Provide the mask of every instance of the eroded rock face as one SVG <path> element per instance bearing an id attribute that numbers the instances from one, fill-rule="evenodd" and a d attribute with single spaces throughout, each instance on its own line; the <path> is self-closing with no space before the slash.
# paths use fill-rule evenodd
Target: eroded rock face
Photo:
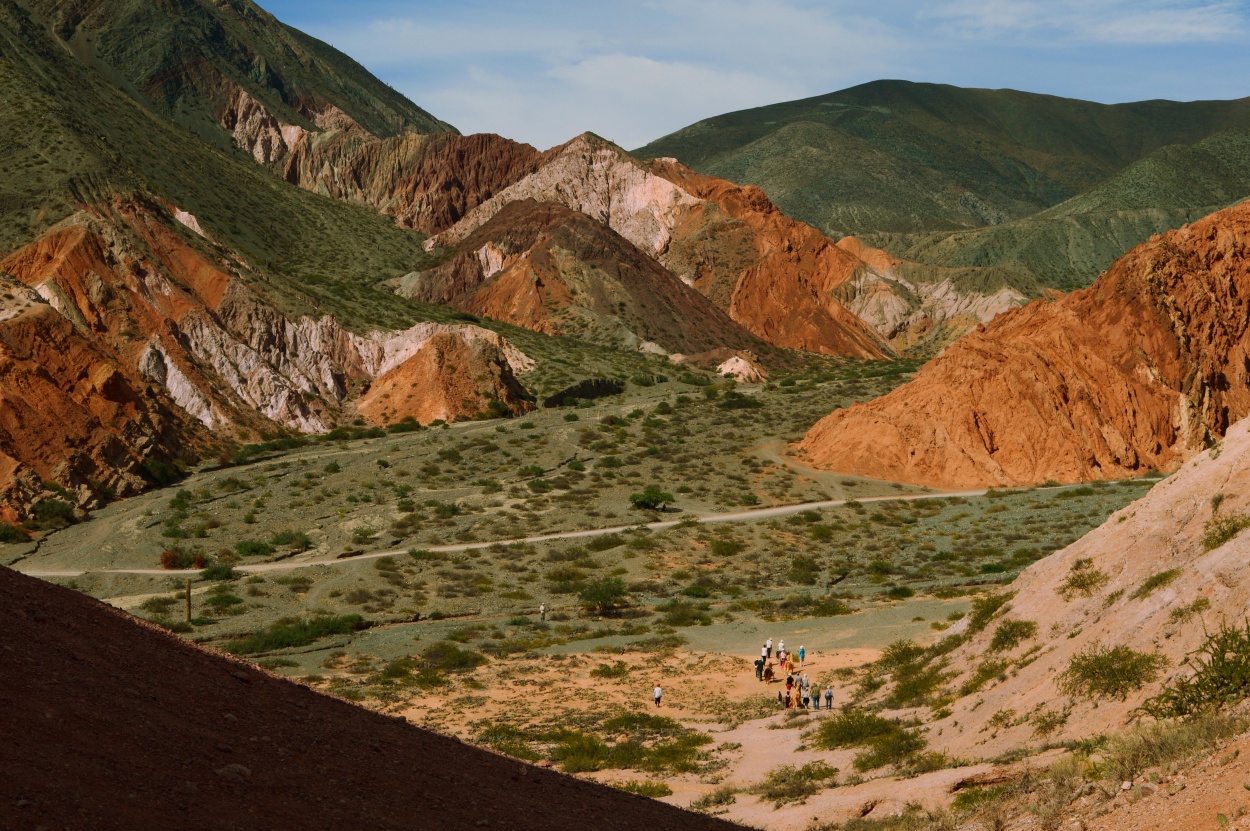
<path id="1" fill-rule="evenodd" d="M 492 412 L 496 414 L 523 412 L 532 406 L 525 400 L 525 391 L 516 380 L 502 349 L 491 340 L 465 338 L 454 332 L 441 332 L 428 338 L 408 357 L 397 363 L 377 379 L 357 403 L 357 409 L 370 423 L 387 424 L 409 419 L 425 424 L 438 420 L 451 421 L 467 415 Z"/>
<path id="2" fill-rule="evenodd" d="M 662 352 L 699 352 L 719 346 L 747 347 L 757 341 L 700 293 L 675 278 L 669 271 L 605 224 L 563 205 L 523 199 L 511 202 L 457 246 L 456 253 L 439 267 L 401 279 L 396 292 L 427 303 L 440 303 L 549 334 L 564 334 L 628 349 L 642 349 L 647 344 L 660 346 Z"/>
<path id="3" fill-rule="evenodd" d="M 809 432 L 799 449 L 815 466 L 844 473 L 940 487 L 1030 484 L 1047 480 L 1074 481 L 1130 476 L 1150 469 L 1173 470 L 1250 410 L 1250 260 L 1250 205 L 1240 205 L 1216 213 L 1193 225 L 1150 240 L 1119 259 L 1091 288 L 1050 301 L 1042 300 L 1006 314 L 956 342 L 905 385 L 880 399 L 830 414 Z"/>
<path id="4" fill-rule="evenodd" d="M 427 248 L 465 244 L 511 203 L 529 200 L 560 204 L 608 227 L 711 300 L 747 331 L 776 345 L 819 352 L 881 358 L 889 351 L 883 339 L 845 308 L 831 292 L 864 265 L 812 229 L 785 217 L 755 188 L 743 188 L 724 181 L 697 175 L 668 159 L 646 166 L 611 144 L 588 134 L 546 153 L 537 169 L 472 210 L 463 220 L 427 241 Z M 483 252 L 483 263 L 490 263 L 489 252 Z"/>
<path id="5" fill-rule="evenodd" d="M 148 485 L 143 463 L 151 461 L 171 464 L 178 458 L 188 459 L 207 444 L 206 432 L 154 384 L 149 384 L 137 367 L 123 365 L 26 286 L 0 274 L 0 421 L 0 515 L 15 519 L 42 493 L 41 480 L 54 480 L 76 495 L 81 506 L 94 507 L 102 491 L 111 490 L 120 496 L 135 495 Z"/>
<path id="6" fill-rule="evenodd" d="M 405 363 L 437 337 L 443 353 L 451 353 L 453 341 L 480 358 L 489 371 L 465 374 L 440 387 L 437 372 L 452 370 L 443 362 L 426 367 L 424 388 L 405 415 L 436 409 L 445 421 L 477 415 L 491 399 L 519 408 L 524 394 L 514 375 L 532 368 L 532 361 L 495 333 L 469 325 L 420 324 L 402 332 L 351 333 L 331 317 L 291 319 L 260 299 L 245 283 L 239 262 L 220 259 L 174 230 L 178 221 L 154 205 L 128 202 L 99 213 L 82 212 L 0 262 L 13 288 L 0 313 L 13 354 L 6 371 L 13 383 L 1 393 L 12 414 L 0 432 L 0 450 L 11 460 L 0 466 L 0 489 L 18 483 L 25 471 L 72 486 L 91 481 L 94 492 L 133 493 L 142 487 L 141 464 L 147 460 L 169 461 L 210 445 L 210 434 L 245 439 L 276 426 L 319 433 L 353 412 L 352 399 L 371 381 Z M 61 439 L 48 438 L 58 418 L 63 423 Z"/>

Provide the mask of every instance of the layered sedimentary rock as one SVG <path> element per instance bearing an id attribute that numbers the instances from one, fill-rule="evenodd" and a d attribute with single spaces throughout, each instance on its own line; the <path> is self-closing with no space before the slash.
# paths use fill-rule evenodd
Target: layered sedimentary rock
<path id="1" fill-rule="evenodd" d="M 1153 469 L 1170 470 L 1220 436 L 1250 409 L 1250 265 L 1250 204 L 1241 204 L 1147 242 L 1122 257 L 1088 289 L 1012 311 L 956 342 L 907 384 L 877 400 L 835 412 L 817 424 L 798 447 L 815 466 L 839 472 L 940 487 L 1029 484 L 1052 479 L 1068 481 L 1122 477 Z"/>
<path id="2" fill-rule="evenodd" d="M 759 342 L 699 292 L 682 282 L 653 259 L 608 226 L 583 213 L 558 204 L 524 199 L 510 202 L 461 243 L 441 266 L 402 279 L 396 289 L 401 294 L 423 302 L 440 303 L 549 334 L 563 334 L 629 349 L 651 348 L 663 352 L 700 352 L 720 346 L 746 347 Z"/>
<path id="3" fill-rule="evenodd" d="M 775 345 L 859 357 L 882 357 L 889 351 L 882 338 L 851 313 L 832 294 L 832 290 L 851 276 L 862 264 L 814 230 L 786 218 L 758 190 L 696 175 L 668 159 L 645 166 L 612 144 L 588 134 L 546 153 L 537 169 L 469 212 L 461 221 L 426 242 L 428 249 L 462 244 L 511 203 L 526 200 L 557 203 L 606 225 L 715 303 L 746 330 Z"/>
<path id="4" fill-rule="evenodd" d="M 435 364 L 403 414 L 447 420 L 477 415 L 491 404 L 501 412 L 528 406 L 515 374 L 532 368 L 529 359 L 493 332 L 469 325 L 420 324 L 402 332 L 351 333 L 330 316 L 290 318 L 262 299 L 243 279 L 246 266 L 223 251 L 199 243 L 157 204 L 129 201 L 77 215 L 0 261 L 0 270 L 11 276 L 4 322 L 10 357 L 2 400 L 13 412 L 0 436 L 0 450 L 13 460 L 0 469 L 0 488 L 19 480 L 27 470 L 68 487 L 86 486 L 96 495 L 137 491 L 144 460 L 169 461 L 209 446 L 209 430 L 219 439 L 241 439 L 279 427 L 307 432 L 324 431 L 352 412 L 352 399 L 375 377 L 392 372 L 437 338 L 442 352 L 454 351 L 453 342 L 477 354 L 490 354 L 489 372 L 464 374 L 440 384 L 437 372 L 455 373 L 457 367 Z M 58 422 L 65 435 L 50 439 Z"/>

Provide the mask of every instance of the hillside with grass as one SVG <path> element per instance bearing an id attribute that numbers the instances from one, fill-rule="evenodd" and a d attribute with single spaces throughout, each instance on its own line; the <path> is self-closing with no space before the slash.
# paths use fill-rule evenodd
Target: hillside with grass
<path id="1" fill-rule="evenodd" d="M 853 234 L 898 256 L 937 266 L 1002 268 L 1014 273 L 1013 283 L 1067 288 L 1088 285 L 1113 258 L 1145 239 L 1250 194 L 1241 132 L 1250 127 L 1250 100 L 1181 102 L 1154 101 L 1109 105 L 1008 90 L 984 90 L 897 81 L 879 81 L 823 96 L 732 113 L 702 121 L 634 151 L 640 157 L 673 157 L 702 173 L 760 186 L 782 210 L 836 238 Z"/>
<path id="2" fill-rule="evenodd" d="M 313 38 L 286 25 L 249 0 L 174 0 L 157 4 L 136 0 L 86 1 L 38 0 L 23 5 L 40 16 L 67 50 L 109 82 L 168 119 L 223 148 L 231 146 L 229 136 L 219 124 L 236 91 L 242 91 L 287 123 L 313 128 L 309 114 L 330 103 L 373 134 L 384 137 L 408 131 L 422 133 L 455 132 L 454 128 L 419 108 L 346 55 Z"/>

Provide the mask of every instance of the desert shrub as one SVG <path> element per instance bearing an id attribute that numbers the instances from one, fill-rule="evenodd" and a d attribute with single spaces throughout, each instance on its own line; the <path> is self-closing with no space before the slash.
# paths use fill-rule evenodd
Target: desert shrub
<path id="1" fill-rule="evenodd" d="M 770 771 L 763 782 L 753 788 L 752 792 L 773 803 L 777 807 L 791 803 L 802 803 L 828 785 L 836 783 L 838 769 L 818 760 L 799 767 L 789 765 L 776 768 Z"/>
<path id="2" fill-rule="evenodd" d="M 1046 737 L 1067 723 L 1067 712 L 1048 710 L 1037 711 L 1030 720 L 1034 735 L 1040 737 Z"/>
<path id="3" fill-rule="evenodd" d="M 825 720 L 813 734 L 812 744 L 823 749 L 833 750 L 851 747 L 862 747 L 874 750 L 881 749 L 888 755 L 900 746 L 897 736 L 910 732 L 897 721 L 888 720 L 874 714 L 858 710 L 848 710 Z M 860 766 L 857 759 L 856 768 L 862 770 L 872 769 Z M 923 747 L 924 742 L 920 738 L 917 750 Z M 887 763 L 882 762 L 877 768 Z"/>
<path id="4" fill-rule="evenodd" d="M 1067 695 L 1082 695 L 1090 698 L 1105 697 L 1115 697 L 1124 700 L 1129 693 L 1139 689 L 1156 678 L 1159 672 L 1166 663 L 1166 658 L 1156 653 L 1139 653 L 1126 646 L 1106 647 L 1099 643 L 1095 643 L 1085 650 L 1073 656 L 1068 666 L 1058 677 L 1058 688 Z"/>
<path id="5" fill-rule="evenodd" d="M 307 645 L 327 636 L 347 634 L 364 627 L 362 616 L 356 614 L 333 617 L 320 617 L 309 620 L 281 619 L 266 630 L 225 644 L 224 649 L 235 654 L 253 654 Z"/>
<path id="6" fill-rule="evenodd" d="M 915 595 L 915 591 L 909 587 L 905 586 L 894 586 L 887 589 L 883 594 L 888 598 L 894 600 L 901 600 L 910 598 Z"/>
<path id="7" fill-rule="evenodd" d="M 211 595 L 204 600 L 205 604 L 219 611 L 242 604 L 244 601 L 239 597 L 235 595 L 227 593 L 221 593 Z"/>
<path id="8" fill-rule="evenodd" d="M 745 543 L 736 540 L 726 539 L 714 539 L 709 543 L 709 548 L 712 553 L 718 556 L 727 557 L 735 555 L 743 551 L 746 547 Z"/>
<path id="9" fill-rule="evenodd" d="M 988 681 L 1001 675 L 1005 672 L 1009 665 L 1008 661 L 988 660 L 978 665 L 967 680 L 959 689 L 959 695 L 963 697 L 979 691 Z"/>
<path id="10" fill-rule="evenodd" d="M 630 503 L 636 510 L 663 510 L 666 505 L 674 502 L 674 496 L 657 485 L 649 485 L 641 491 L 630 495 Z"/>
<path id="11" fill-rule="evenodd" d="M 974 598 L 971 603 L 971 609 L 969 616 L 968 632 L 973 633 L 981 631 L 986 627 L 996 614 L 1013 596 L 1009 593 L 996 593 Z"/>
<path id="12" fill-rule="evenodd" d="M 49 499 L 35 505 L 32 512 L 32 518 L 37 527 L 43 529 L 59 529 L 76 522 L 73 505 L 60 499 Z"/>
<path id="13" fill-rule="evenodd" d="M 1214 517 L 1205 524 L 1204 529 L 1203 543 L 1205 550 L 1210 551 L 1219 547 L 1235 537 L 1245 528 L 1250 525 L 1250 514 L 1240 513 L 1234 513 L 1228 515 Z"/>
<path id="14" fill-rule="evenodd" d="M 1153 575 L 1145 580 L 1139 587 L 1130 594 L 1130 599 L 1143 599 L 1158 589 L 1163 588 L 1175 581 L 1182 573 L 1180 569 L 1171 569 Z"/>
<path id="15" fill-rule="evenodd" d="M 579 593 L 579 598 L 586 609 L 601 615 L 610 613 L 618 607 L 626 603 L 629 596 L 629 592 L 623 580 L 618 577 L 604 577 L 589 582 Z"/>
<path id="16" fill-rule="evenodd" d="M 1006 620 L 999 624 L 992 637 L 989 647 L 990 652 L 1004 652 L 1011 651 L 1023 641 L 1035 637 L 1037 632 L 1037 625 L 1034 621 L 1020 620 Z"/>
<path id="17" fill-rule="evenodd" d="M 600 536 L 594 537 L 586 542 L 586 548 L 595 551 L 605 551 L 625 544 L 626 540 L 618 534 L 606 534 Z"/>
<path id="18" fill-rule="evenodd" d="M 269 543 L 257 540 L 243 540 L 235 544 L 235 552 L 241 557 L 266 557 L 274 554 L 274 547 Z"/>
<path id="19" fill-rule="evenodd" d="M 200 574 L 201 579 L 211 581 L 227 581 L 235 579 L 239 575 L 227 564 L 217 562 L 204 567 Z"/>
<path id="20" fill-rule="evenodd" d="M 670 626 L 678 626 L 709 625 L 712 619 L 708 613 L 709 605 L 704 603 L 692 603 L 679 599 L 675 599 L 666 603 L 656 606 L 656 611 L 663 614 L 662 622 Z"/>
<path id="21" fill-rule="evenodd" d="M 1244 716 L 1236 716 L 1226 713 L 1205 713 L 1190 720 L 1178 722 L 1164 722 L 1142 725 L 1112 738 L 1102 750 L 1104 777 L 1114 782 L 1130 781 L 1151 768 L 1184 761 L 1208 751 L 1245 730 L 1248 724 Z"/>
<path id="22" fill-rule="evenodd" d="M 649 798 L 658 798 L 671 795 L 673 790 L 665 783 L 652 780 L 630 780 L 628 781 L 614 784 L 618 789 Z"/>
<path id="23" fill-rule="evenodd" d="M 18 526 L 7 522 L 0 522 L 0 543 L 19 543 L 28 541 L 29 538 L 26 532 Z"/>
<path id="24" fill-rule="evenodd" d="M 1108 575 L 1096 567 L 1090 559 L 1077 559 L 1073 563 L 1065 580 L 1059 587 L 1057 591 L 1064 600 L 1071 601 L 1075 596 L 1091 597 L 1104 587 L 1109 580 Z"/>
<path id="25" fill-rule="evenodd" d="M 421 658 L 429 666 L 444 672 L 461 672 L 474 669 L 486 663 L 488 659 L 483 655 L 473 650 L 461 648 L 454 643 L 446 641 L 441 641 L 431 645 L 421 652 Z"/>
<path id="26" fill-rule="evenodd" d="M 725 807 L 735 802 L 737 790 L 730 786 L 721 786 L 691 802 L 689 808 L 694 811 L 705 813 L 711 813 L 713 809 Z"/>
<path id="27" fill-rule="evenodd" d="M 1196 615 L 1210 608 L 1211 604 L 1209 599 L 1205 597 L 1199 597 L 1190 603 L 1179 607 L 1173 608 L 1169 615 L 1169 622 L 1172 624 L 1178 624 L 1186 622 Z"/>
<path id="28" fill-rule="evenodd" d="M 269 542 L 270 545 L 275 547 L 282 546 L 288 546 L 297 551 L 302 551 L 310 548 L 312 544 L 312 540 L 306 533 L 287 530 L 282 530 L 274 533 Z"/>
<path id="29" fill-rule="evenodd" d="M 1144 703 L 1142 709 L 1156 718 L 1193 717 L 1201 713 L 1234 705 L 1250 697 L 1250 620 L 1242 626 L 1229 626 L 1225 621 L 1216 632 L 1209 633 L 1197 652 L 1186 659 L 1185 664 L 1191 671 L 1190 675 L 1168 683 L 1161 692 Z"/>
<path id="30" fill-rule="evenodd" d="M 604 664 L 595 668 L 590 671 L 590 676 L 595 678 L 608 679 L 618 679 L 626 677 L 630 671 L 629 665 L 622 661 L 617 661 L 612 664 Z"/>

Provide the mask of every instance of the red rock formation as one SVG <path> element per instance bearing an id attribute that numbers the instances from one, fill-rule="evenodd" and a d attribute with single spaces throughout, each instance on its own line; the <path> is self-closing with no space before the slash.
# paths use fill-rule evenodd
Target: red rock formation
<path id="1" fill-rule="evenodd" d="M 498 347 L 486 340 L 471 340 L 446 331 L 431 337 L 409 358 L 377 379 L 357 403 L 358 412 L 374 424 L 388 424 L 411 418 L 424 425 L 439 419 L 449 422 L 482 413 L 523 412 L 530 408 L 523 389 L 512 374 L 507 361 Z"/>
<path id="2" fill-rule="evenodd" d="M 890 351 L 884 340 L 836 299 L 835 290 L 866 267 L 859 258 L 837 246 L 817 230 L 783 215 L 759 189 L 694 173 L 671 159 L 653 160 L 651 170 L 719 210 L 703 206 L 676 226 L 670 252 L 664 259 L 679 274 L 691 269 L 694 287 L 724 305 L 731 317 L 756 335 L 777 345 L 821 353 L 880 358 Z"/>
<path id="3" fill-rule="evenodd" d="M 565 334 L 631 348 L 650 342 L 669 352 L 699 352 L 722 346 L 759 348 L 756 340 L 696 290 L 689 287 L 615 231 L 583 213 L 560 205 L 524 199 L 511 202 L 456 247 L 456 253 L 444 264 L 403 282 L 398 292 L 424 302 L 448 304 L 470 312 L 550 334 Z"/>
<path id="4" fill-rule="evenodd" d="M 733 831 L 740 826 L 517 761 L 314 691 L 243 662 L 195 646 L 81 594 L 0 567 L 0 707 L 7 730 L 0 749 L 6 796 L 0 804 L 0 827 L 90 828 L 99 831 L 169 828 L 202 829 L 245 828 L 396 831 L 483 828 L 523 831 L 626 831 Z"/>
<path id="5" fill-rule="evenodd" d="M 1242 203 L 1139 246 L 1120 259 L 1088 289 L 1010 312 L 956 342 L 907 384 L 880 399 L 831 414 L 813 427 L 799 448 L 814 465 L 839 472 L 940 487 L 1029 484 L 1051 479 L 1069 481 L 1129 476 L 1149 469 L 1172 470 L 1250 410 L 1250 204 Z"/>
<path id="6" fill-rule="evenodd" d="M 136 366 L 122 364 L 29 289 L 5 277 L 0 277 L 0 470 L 0 500 L 11 519 L 41 497 L 42 481 L 54 481 L 73 492 L 81 506 L 92 507 L 106 490 L 125 497 L 139 492 L 150 484 L 144 462 L 171 464 L 179 459 L 190 461 L 208 445 L 206 431 L 199 430 L 193 419 L 141 375 Z"/>
<path id="7" fill-rule="evenodd" d="M 422 324 L 404 332 L 352 334 L 331 318 L 292 320 L 248 288 L 246 267 L 218 248 L 198 241 L 156 204 L 129 201 L 77 215 L 0 261 L 9 290 L 1 317 L 10 358 L 0 373 L 6 384 L 0 392 L 0 455 L 0 499 L 19 512 L 38 488 L 37 476 L 78 490 L 80 505 L 91 506 L 108 490 L 124 495 L 141 490 L 143 461 L 169 461 L 210 445 L 208 429 L 219 438 L 250 439 L 256 432 L 283 427 L 310 432 L 324 431 L 352 412 L 349 400 L 370 380 L 402 360 L 436 335 L 459 343 L 486 362 L 489 371 L 440 380 L 441 363 L 428 367 L 422 390 L 433 398 L 406 404 L 411 412 L 435 411 L 444 419 L 476 415 L 494 398 L 514 405 L 522 394 L 511 367 L 528 368 L 527 359 L 500 337 L 477 327 Z"/>

